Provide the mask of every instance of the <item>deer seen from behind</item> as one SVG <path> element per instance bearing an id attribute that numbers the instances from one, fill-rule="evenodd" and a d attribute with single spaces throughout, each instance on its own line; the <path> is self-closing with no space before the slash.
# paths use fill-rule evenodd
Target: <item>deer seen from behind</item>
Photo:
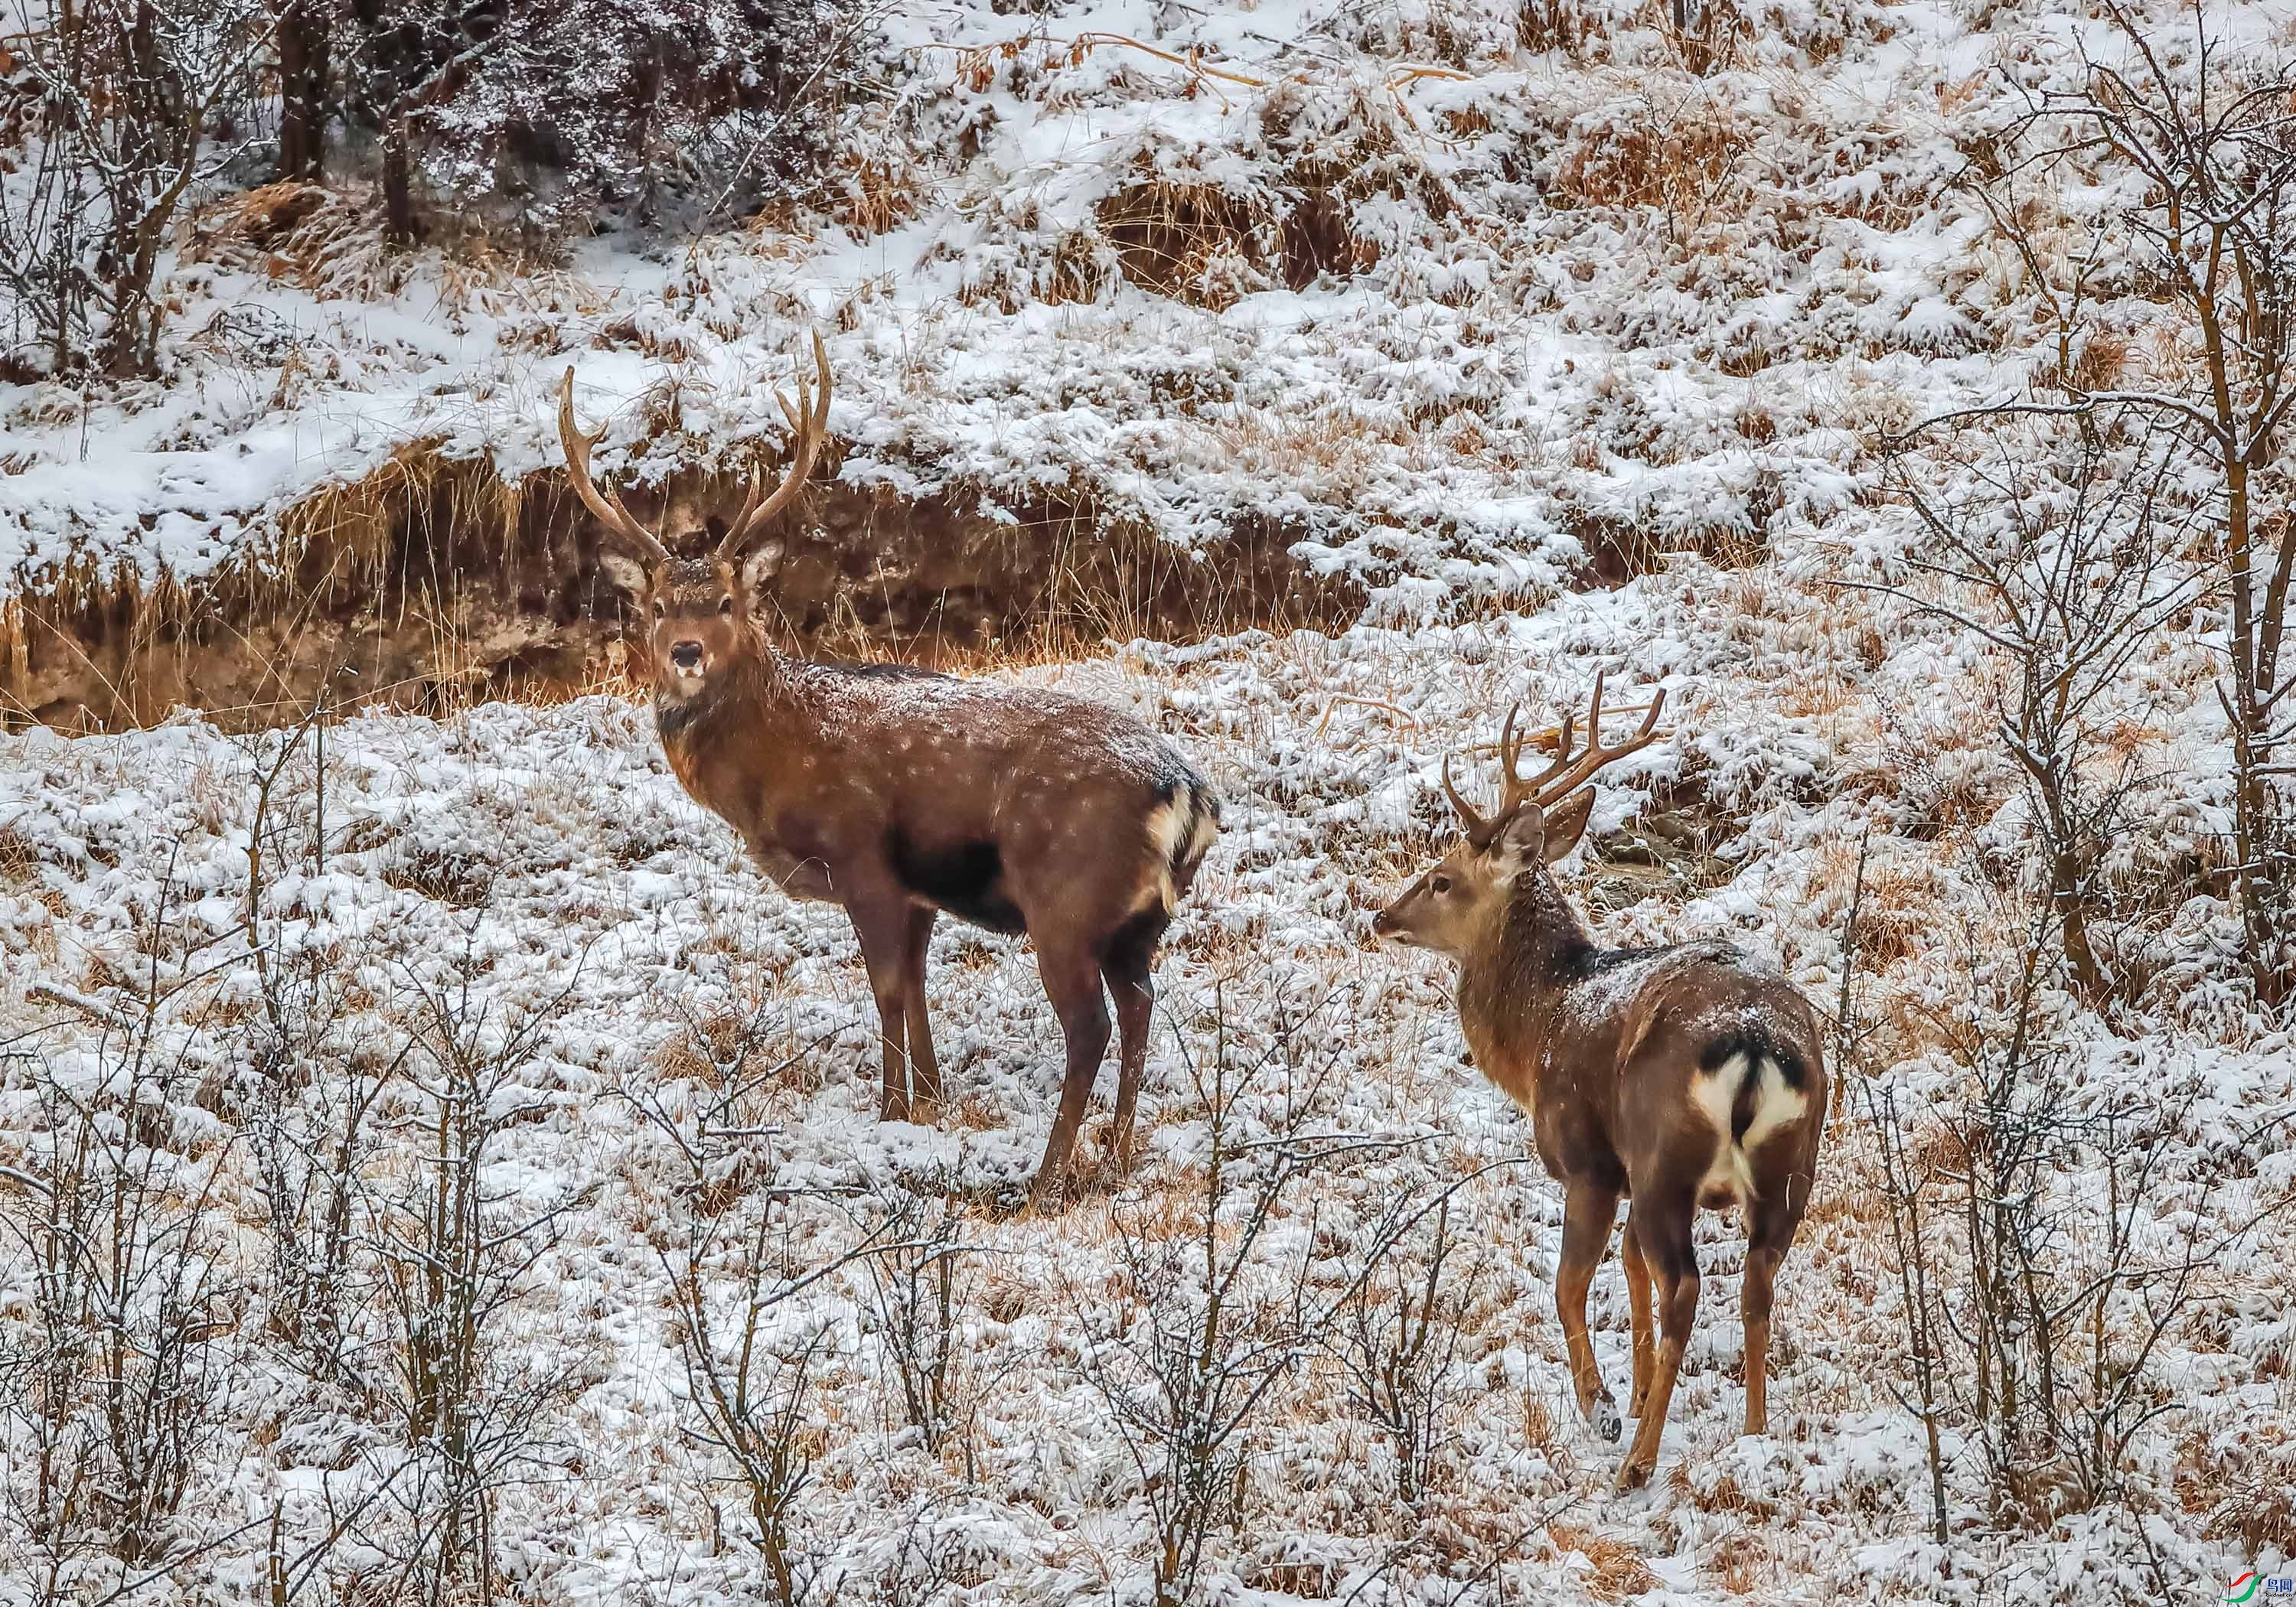
<path id="1" fill-rule="evenodd" d="M 882 1119 L 895 1120 L 941 1099 L 923 986 L 929 941 L 939 914 L 1034 941 L 1041 978 L 1066 1041 L 1065 1080 L 1030 1199 L 1058 1191 L 1111 1034 L 1103 987 L 1114 999 L 1120 1061 L 1111 1148 L 1126 1165 L 1153 997 L 1152 971 L 1166 928 L 1219 829 L 1215 791 L 1171 743 L 1131 717 L 1070 693 L 955 678 L 908 667 L 809 662 L 777 652 L 756 622 L 755 538 L 796 498 L 824 437 L 832 377 L 816 335 L 817 395 L 777 398 L 792 431 L 789 460 L 775 488 L 754 476 L 746 503 L 707 557 L 679 557 L 590 476 L 591 439 L 575 423 L 570 367 L 561 389 L 559 425 L 571 483 L 590 512 L 643 566 L 623 576 L 644 619 L 658 733 L 673 771 L 690 795 L 735 828 L 754 862 L 793 898 L 836 902 L 852 919 L 879 1016 L 883 1064 Z"/>
<path id="2" fill-rule="evenodd" d="M 1580 1411 L 1613 1441 L 1623 1427 L 1586 1332 L 1585 1302 L 1622 1195 L 1631 1201 L 1621 1245 L 1632 1317 L 1634 1439 L 1616 1477 L 1620 1490 L 1649 1480 L 1700 1296 L 1692 1226 L 1697 1209 L 1740 1207 L 1750 1239 L 1742 1289 L 1746 1433 L 1766 1432 L 1767 1365 L 1775 1280 L 1808 1205 L 1828 1100 L 1818 1018 L 1794 987 L 1726 942 L 1623 950 L 1596 946 L 1547 869 L 1577 845 L 1590 818 L 1596 771 L 1653 742 L 1665 696 L 1656 694 L 1638 734 L 1616 748 L 1603 745 L 1603 678 L 1597 676 L 1583 750 L 1573 753 L 1571 721 L 1562 723 L 1554 764 L 1528 782 L 1517 774 L 1521 746 L 1511 710 L 1499 743 L 1502 795 L 1495 811 L 1481 815 L 1453 787 L 1447 755 L 1442 784 L 1464 826 L 1461 843 L 1374 919 L 1379 936 L 1441 953 L 1456 963 L 1459 1021 L 1478 1067 L 1529 1116 L 1540 1160 L 1566 1192 L 1556 1300 Z"/>

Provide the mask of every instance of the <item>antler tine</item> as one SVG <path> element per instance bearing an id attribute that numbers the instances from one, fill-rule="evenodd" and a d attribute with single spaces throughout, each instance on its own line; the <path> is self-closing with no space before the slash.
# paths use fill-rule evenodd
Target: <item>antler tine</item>
<path id="1" fill-rule="evenodd" d="M 1443 758 L 1441 768 L 1442 785 L 1450 803 L 1460 818 L 1464 832 L 1471 840 L 1480 842 L 1488 834 L 1490 821 L 1470 805 L 1456 789 L 1451 778 L 1452 754 L 1447 750 Z"/>
<path id="2" fill-rule="evenodd" d="M 1501 783 L 1500 802 L 1493 819 L 1503 819 L 1513 813 L 1529 795 L 1523 787 L 1517 770 L 1524 738 L 1516 735 L 1516 726 L 1521 705 L 1512 705 L 1505 722 L 1498 746 Z"/>
<path id="3" fill-rule="evenodd" d="M 1606 672 L 1598 672 L 1589 709 L 1587 746 L 1582 752 L 1557 773 L 1542 777 L 1538 799 L 1542 808 L 1549 806 L 1571 793 L 1603 767 L 1651 744 L 1658 739 L 1657 725 L 1664 709 L 1666 694 L 1662 687 L 1656 692 L 1636 735 L 1616 747 L 1606 747 L 1602 739 L 1600 723 Z M 1566 731 L 1565 758 L 1568 745 Z"/>
<path id="4" fill-rule="evenodd" d="M 573 406 L 574 368 L 568 365 L 562 381 L 558 426 L 571 484 L 581 501 L 602 523 L 633 544 L 653 563 L 668 562 L 672 556 L 665 545 L 630 515 L 611 487 L 603 490 L 593 481 L 589 458 L 597 439 L 582 433 L 576 423 Z"/>
<path id="5" fill-rule="evenodd" d="M 1523 797 L 1536 799 L 1549 783 L 1569 767 L 1572 760 L 1572 750 L 1575 729 L 1575 714 L 1566 714 L 1559 728 L 1556 757 L 1540 775 L 1521 783 Z"/>
<path id="6" fill-rule="evenodd" d="M 803 486 L 824 436 L 832 390 L 831 372 L 821 336 L 816 330 L 811 337 L 818 379 L 818 390 L 809 397 L 805 376 L 800 373 L 796 381 L 797 400 L 793 406 L 786 396 L 777 391 L 776 399 L 791 428 L 791 459 L 783 476 L 770 496 L 765 496 L 762 474 L 753 474 L 750 496 L 718 548 L 720 558 L 730 559 L 737 551 L 751 529 L 772 519 L 792 501 Z"/>

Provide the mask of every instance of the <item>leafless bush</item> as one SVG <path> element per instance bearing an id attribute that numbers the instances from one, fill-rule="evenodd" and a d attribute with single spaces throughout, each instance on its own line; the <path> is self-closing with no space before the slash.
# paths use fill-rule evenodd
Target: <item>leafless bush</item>
<path id="1" fill-rule="evenodd" d="M 2002 668 L 1992 682 L 1991 734 L 2021 775 L 2054 930 L 2074 986 L 2092 1006 L 2130 996 L 2140 981 L 2100 950 L 2095 923 L 2115 913 L 2100 870 L 2114 844 L 2140 825 L 2143 793 L 2152 781 L 2137 743 L 2115 740 L 2150 710 L 2126 703 L 2124 672 L 2173 617 L 2194 603 L 2202 582 L 2181 559 L 2194 513 L 2164 493 L 2179 466 L 2180 449 L 2142 424 L 2126 440 L 2108 441 L 2094 416 L 2007 422 L 1982 437 L 1978 456 L 1939 489 L 1903 457 L 1894 463 L 1894 480 L 1931 537 L 1904 559 L 1930 585 L 1903 592 L 1916 606 L 1959 623 L 1997 651 Z"/>
<path id="2" fill-rule="evenodd" d="M 529 1075 L 546 1046 L 546 1022 L 564 993 L 526 1013 L 509 1013 L 474 996 L 470 955 L 446 981 L 411 977 L 414 1023 L 390 1125 L 414 1140 L 415 1166 L 395 1194 L 366 1191 L 366 1250 L 376 1259 L 391 1333 L 391 1402 L 404 1438 L 405 1460 L 387 1471 L 393 1502 L 408 1521 L 396 1549 L 404 1598 L 439 1603 L 467 1580 L 488 1600 L 493 1594 L 492 1517 L 497 1494 L 509 1480 L 546 1475 L 553 1418 L 588 1381 L 562 1349 L 511 1332 L 511 1317 L 533 1291 L 535 1269 L 558 1245 L 563 1219 L 586 1195 L 570 1192 L 537 1207 L 488 1185 L 504 1135 L 546 1108 Z"/>
<path id="3" fill-rule="evenodd" d="M 1086 1325 L 1080 1370 L 1103 1400 L 1137 1470 L 1155 1537 L 1153 1581 L 1158 1607 L 1193 1599 L 1213 1534 L 1244 1520 L 1250 1493 L 1246 1469 L 1272 1390 L 1315 1348 L 1335 1305 L 1297 1261 L 1315 1237 L 1282 1230 L 1313 1178 L 1365 1152 L 1391 1150 L 1390 1141 L 1309 1129 L 1324 1113 L 1337 1062 L 1327 1020 L 1344 1012 L 1342 996 L 1329 996 L 1304 1011 L 1277 998 L 1260 1048 L 1239 1043 L 1229 1033 L 1224 995 L 1216 994 L 1190 1073 L 1203 1115 L 1206 1146 L 1200 1176 L 1177 1224 L 1167 1208 L 1141 1199 L 1117 1201 L 1110 1212 L 1124 1290 L 1112 1312 L 1096 1301 L 1072 1296 Z M 1252 1117 L 1264 1102 L 1275 1111 L 1275 1128 L 1255 1137 Z"/>
<path id="4" fill-rule="evenodd" d="M 1458 1364 L 1465 1331 L 1462 1320 L 1479 1287 L 1484 1266 L 1479 1259 L 1460 1268 L 1451 1220 L 1453 1188 L 1443 1188 L 1431 1204 L 1418 1190 L 1399 1193 L 1383 1224 L 1369 1236 L 1365 1274 L 1332 1320 L 1328 1347 L 1347 1375 L 1349 1406 L 1387 1439 L 1395 1458 L 1398 1496 L 1415 1513 L 1421 1511 L 1442 1463 L 1453 1414 L 1468 1391 L 1468 1382 Z"/>
<path id="5" fill-rule="evenodd" d="M 22 1538 L 20 1581 L 40 1603 L 120 1598 L 189 1563 L 237 1531 L 203 1536 L 186 1521 L 185 1505 L 221 1436 L 234 1377 L 242 1292 L 225 1269 L 221 1231 L 227 1214 L 215 1194 L 226 1157 L 213 1151 L 195 1157 L 176 1136 L 175 1107 L 189 1102 L 201 1073 L 163 1015 L 183 984 L 158 955 L 181 947 L 182 932 L 169 932 L 172 903 L 163 898 L 147 921 L 144 948 L 152 957 L 142 982 L 104 1000 L 49 989 L 95 1027 L 90 1041 L 19 1050 L 13 1058 L 31 1081 L 40 1118 L 21 1168 L 0 1168 L 0 1223 L 21 1253 L 29 1283 L 24 1306 L 0 1325 L 0 1445 L 10 1516 Z"/>
<path id="6" fill-rule="evenodd" d="M 2218 1205 L 2217 1175 L 2170 1176 L 2171 1136 L 2190 1113 L 2195 1089 L 2141 1098 L 2087 1077 L 2082 1041 L 2047 1002 L 2059 979 L 2053 899 L 2025 908 L 2024 940 L 2005 959 L 1972 915 L 1958 936 L 1964 996 L 1931 1024 L 1941 1048 L 1890 1073 L 1853 1079 L 1879 1158 L 1882 1198 L 1890 1214 L 1911 1388 L 1905 1399 L 1923 1423 L 1930 1456 L 1933 1537 L 1948 1536 L 1950 1500 L 1974 1497 L 1994 1521 L 2047 1526 L 2075 1512 L 2153 1498 L 2133 1484 L 2141 1439 L 2177 1406 L 2163 1359 L 2218 1267 L 2236 1261 L 2260 1224 L 2292 1203 L 2285 1189 L 2231 1214 Z M 1844 980 L 1840 1045 L 1847 1065 L 1862 1065 L 1868 1039 L 1853 982 Z M 2251 1153 L 2284 1115 L 2236 1139 Z M 1915 1095 L 1909 1076 L 1931 1083 Z"/>
<path id="7" fill-rule="evenodd" d="M 379 1140 L 372 1120 L 378 1102 L 404 1066 L 412 1044 L 360 1029 L 344 1003 L 341 970 L 324 955 L 275 957 L 265 984 L 266 1028 L 257 1034 L 258 1060 L 241 1119 L 268 1229 L 268 1274 L 263 1291 L 264 1327 L 283 1348 L 283 1358 L 315 1382 L 368 1397 L 375 1386 L 354 1366 L 352 1308 L 361 1301 L 358 1210 Z"/>
<path id="8" fill-rule="evenodd" d="M 250 101 L 271 22 L 260 0 L 29 0 L 9 42 L 38 99 L 26 127 L 27 171 L 0 189 L 0 286 L 7 290 L 16 340 L 36 342 L 51 371 L 62 373 L 94 359 L 114 377 L 155 373 L 163 309 L 153 283 L 178 210 L 194 187 L 225 172 L 245 147 L 223 133 L 229 111 Z"/>
<path id="9" fill-rule="evenodd" d="M 293 943 L 282 927 L 264 920 L 265 899 L 276 867 L 305 848 L 315 873 L 326 856 L 325 739 L 329 699 L 323 694 L 291 729 L 245 738 L 252 796 L 243 934 L 258 978 L 259 1008 L 245 1036 L 246 1066 L 236 1109 L 266 1209 L 270 1267 L 261 1295 L 266 1332 L 283 1344 L 285 1359 L 312 1380 L 367 1398 L 375 1388 L 351 1365 L 350 1307 L 358 1300 L 357 1209 L 367 1167 L 380 1144 L 371 1119 L 378 1102 L 416 1047 L 413 1036 L 381 1032 L 350 1004 L 354 967 L 341 952 Z M 308 747 L 308 838 L 287 802 L 304 777 L 294 766 Z"/>
<path id="10" fill-rule="evenodd" d="M 709 1033 L 696 1022 L 689 1046 L 708 1057 L 709 1070 L 676 1105 L 658 1088 L 629 1088 L 626 1095 L 672 1150 L 675 1211 L 656 1237 L 673 1304 L 672 1330 L 686 1380 L 684 1430 L 692 1441 L 726 1464 L 750 1521 L 746 1538 L 758 1554 L 767 1598 L 783 1607 L 833 1598 L 840 1584 L 802 1525 L 802 1502 L 822 1441 L 809 1411 L 816 1371 L 838 1346 L 837 1317 L 817 1297 L 852 1267 L 882 1253 L 917 1270 L 921 1309 L 912 1335 L 921 1347 L 897 1360 L 931 1373 L 935 1254 L 955 1249 L 914 1208 L 862 1216 L 851 1210 L 850 1191 L 776 1187 L 775 1127 L 759 1119 L 759 1097 L 810 1045 L 763 1068 L 753 1063 L 762 1047 L 783 1037 L 777 1013 L 761 1007 L 731 1033 Z M 938 1424 L 934 1378 L 915 1379 L 925 1419 Z M 947 1378 L 944 1352 L 938 1381 Z"/>
<path id="11" fill-rule="evenodd" d="M 945 1193 L 923 1196 L 896 1189 L 885 1192 L 874 1204 L 880 1220 L 872 1234 L 883 1247 L 865 1259 L 869 1313 L 906 1423 L 919 1433 L 928 1452 L 938 1454 L 960 1423 L 962 1406 L 964 1318 L 969 1288 L 963 1263 L 973 1251 L 963 1240 L 963 1218 Z"/>
<path id="12" fill-rule="evenodd" d="M 717 0 L 587 0 L 482 13 L 443 0 L 357 0 L 339 14 L 327 54 L 341 78 L 347 123 L 377 138 L 387 234 L 401 243 L 416 238 L 425 225 L 418 184 L 443 198 L 509 211 L 537 234 L 594 217 L 601 205 L 633 198 L 650 214 L 662 189 L 702 190 L 711 215 L 812 176 L 830 163 L 847 102 L 874 94 L 873 54 L 884 8 L 840 0 L 775 0 L 741 5 Z"/>
<path id="13" fill-rule="evenodd" d="M 2296 833 L 2285 750 L 2296 733 L 2296 680 L 2283 659 L 2296 562 L 2296 522 L 2284 512 L 2292 489 L 2280 442 L 2296 386 L 2296 71 L 2273 53 L 2219 51 L 2206 7 L 2191 9 L 2197 52 L 2173 63 L 2157 46 L 2152 20 L 2106 0 L 2103 20 L 2118 60 L 2085 59 L 2078 86 L 2028 91 L 2027 116 L 1972 163 L 1971 187 L 2022 263 L 2039 319 L 2059 347 L 2054 385 L 2070 399 L 2025 398 L 1979 411 L 1981 417 L 2016 413 L 2138 417 L 2176 439 L 2204 482 L 2226 611 L 2222 629 L 2229 675 L 2218 688 L 2234 745 L 2234 837 L 2245 961 L 2259 1002 L 2277 1009 L 2296 986 Z M 2062 180 L 2117 201 L 2090 223 L 2085 250 L 2056 250 L 2038 190 Z M 2128 331 L 2099 321 L 2103 307 L 2136 308 L 2167 359 L 2134 384 L 2124 370 Z"/>
<path id="14" fill-rule="evenodd" d="M 816 1370 L 836 1347 L 835 1318 L 808 1294 L 882 1246 L 873 1235 L 840 1239 L 838 1225 L 850 1219 L 816 1192 L 785 1193 L 768 1187 L 718 1212 L 688 1209 L 682 1245 L 662 1252 L 674 1306 L 674 1334 L 686 1376 L 687 1435 L 730 1463 L 751 1522 L 747 1538 L 758 1553 L 769 1599 L 783 1607 L 833 1598 L 836 1587 L 824 1556 L 802 1531 L 800 1498 L 812 1483 L 812 1464 L 823 1444 L 808 1411 Z"/>

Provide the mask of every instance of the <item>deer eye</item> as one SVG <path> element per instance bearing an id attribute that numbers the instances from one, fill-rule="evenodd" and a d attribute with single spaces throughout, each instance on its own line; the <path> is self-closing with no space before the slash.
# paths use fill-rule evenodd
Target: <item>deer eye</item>
<path id="1" fill-rule="evenodd" d="M 734 611 L 733 599 L 728 595 L 721 599 L 718 611 L 721 616 L 730 618 Z"/>
<path id="2" fill-rule="evenodd" d="M 658 620 L 663 619 L 666 614 L 665 604 L 658 599 L 652 603 L 652 609 L 653 617 Z"/>
<path id="3" fill-rule="evenodd" d="M 1439 896 L 1447 894 L 1452 889 L 1452 880 L 1448 875 L 1439 874 L 1431 879 L 1431 890 Z"/>

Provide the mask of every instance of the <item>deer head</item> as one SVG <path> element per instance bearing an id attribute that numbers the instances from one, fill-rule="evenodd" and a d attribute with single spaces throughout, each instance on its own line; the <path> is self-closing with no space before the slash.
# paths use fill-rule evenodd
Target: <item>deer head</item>
<path id="1" fill-rule="evenodd" d="M 824 437 L 832 387 L 825 351 L 817 332 L 812 341 L 819 392 L 810 397 L 802 373 L 796 381 L 797 400 L 775 394 L 791 431 L 788 461 L 777 484 L 768 492 L 762 471 L 753 472 L 745 504 L 708 558 L 680 558 L 627 512 L 614 489 L 595 485 L 590 471 L 590 455 L 599 437 L 585 436 L 575 422 L 572 394 L 574 372 L 570 365 L 562 382 L 558 426 L 573 488 L 607 532 L 640 566 L 636 575 L 625 578 L 647 623 L 649 655 L 657 695 L 678 701 L 706 690 L 728 666 L 756 655 L 763 646 L 752 617 L 753 580 L 743 565 L 752 538 L 796 498 Z"/>
<path id="2" fill-rule="evenodd" d="M 1378 936 L 1461 959 L 1476 951 L 1497 928 L 1526 872 L 1537 872 L 1567 856 L 1585 832 L 1595 794 L 1586 783 L 1604 766 L 1654 742 L 1665 693 L 1657 693 L 1636 735 L 1617 747 L 1604 747 L 1601 736 L 1603 675 L 1598 674 L 1587 721 L 1587 746 L 1573 754 L 1573 721 L 1567 716 L 1557 734 L 1556 758 L 1540 775 L 1525 780 L 1518 770 L 1524 739 L 1515 732 L 1519 704 L 1506 717 L 1499 744 L 1501 793 L 1497 807 L 1486 816 L 1464 799 L 1452 782 L 1450 755 L 1443 760 L 1442 785 L 1463 825 L 1461 843 L 1374 918 Z"/>

